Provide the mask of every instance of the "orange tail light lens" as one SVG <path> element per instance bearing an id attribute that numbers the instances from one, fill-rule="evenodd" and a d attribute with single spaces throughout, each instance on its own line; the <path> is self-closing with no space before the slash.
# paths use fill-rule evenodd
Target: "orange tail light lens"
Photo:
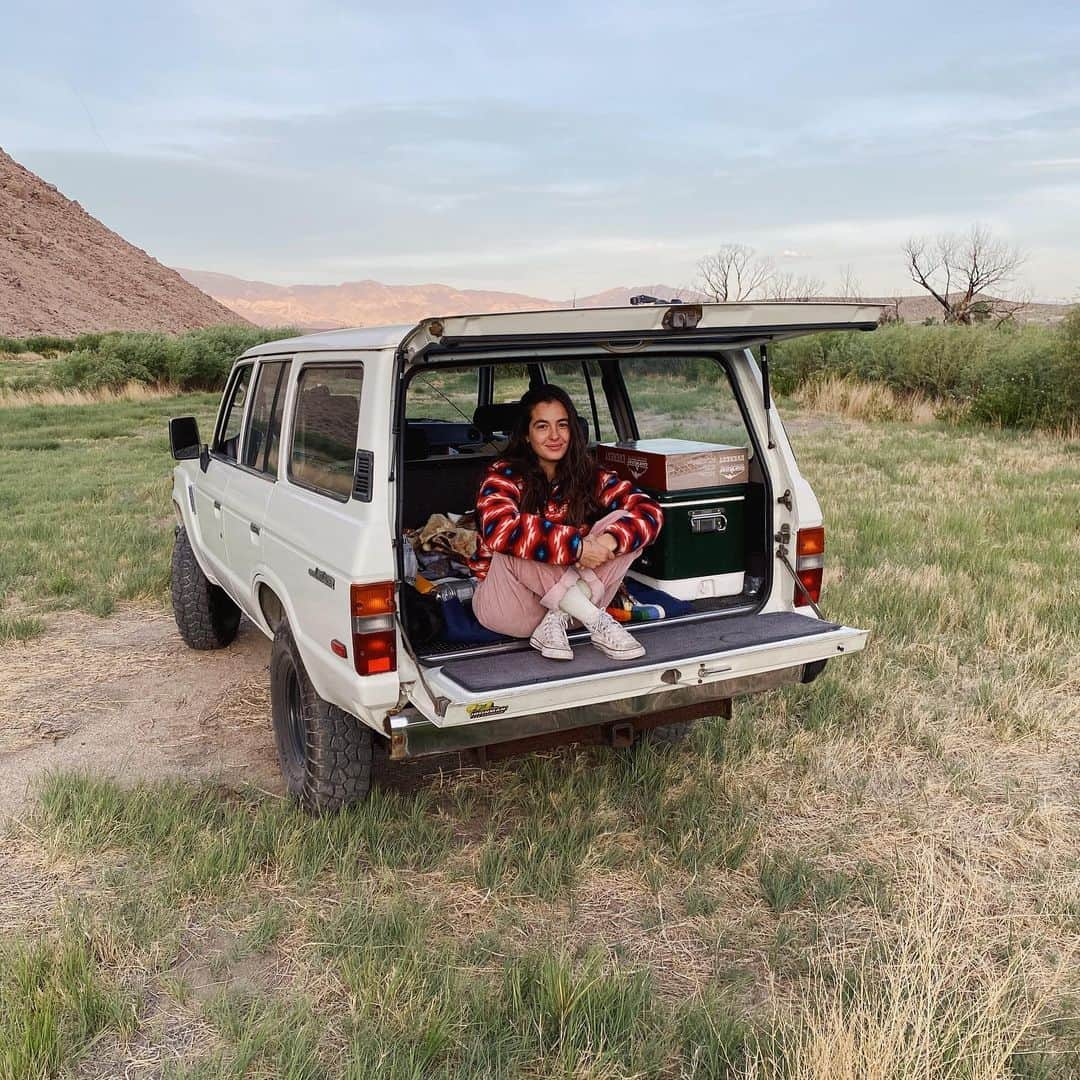
<path id="1" fill-rule="evenodd" d="M 364 676 L 396 671 L 395 587 L 393 581 L 362 585 L 353 583 L 350 590 L 350 601 L 354 662 L 357 673 Z"/>
<path id="2" fill-rule="evenodd" d="M 821 526 L 799 530 L 797 535 L 796 548 L 796 574 L 807 594 L 796 587 L 794 599 L 794 606 L 808 606 L 811 601 L 816 604 L 820 601 L 822 586 L 825 543 L 825 530 Z"/>
<path id="3" fill-rule="evenodd" d="M 797 538 L 796 555 L 800 558 L 805 556 L 822 555 L 825 550 L 825 531 L 823 526 L 798 530 Z"/>
<path id="4" fill-rule="evenodd" d="M 367 585 L 352 584 L 350 591 L 351 612 L 353 619 L 392 614 L 396 611 L 394 582 L 381 582 Z"/>

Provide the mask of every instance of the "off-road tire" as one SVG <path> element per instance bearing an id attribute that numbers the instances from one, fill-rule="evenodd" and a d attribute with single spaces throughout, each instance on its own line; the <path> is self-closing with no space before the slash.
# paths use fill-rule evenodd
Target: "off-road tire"
<path id="1" fill-rule="evenodd" d="M 374 738 L 372 730 L 356 718 L 318 696 L 307 674 L 287 622 L 283 619 L 278 625 L 273 642 L 270 664 L 272 722 L 279 760 L 288 791 L 312 815 L 335 812 L 366 797 L 371 788 Z"/>
<path id="2" fill-rule="evenodd" d="M 197 561 L 185 528 L 181 526 L 176 532 L 171 565 L 171 596 L 174 615 L 181 637 L 189 647 L 199 650 L 221 649 L 231 644 L 236 637 L 241 619 L 241 610 L 221 588 L 209 581 Z"/>

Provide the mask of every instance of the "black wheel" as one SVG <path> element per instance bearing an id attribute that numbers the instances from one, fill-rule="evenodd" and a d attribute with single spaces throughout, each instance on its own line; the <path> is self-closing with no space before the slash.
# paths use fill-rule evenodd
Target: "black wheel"
<path id="1" fill-rule="evenodd" d="M 312 814 L 334 812 L 351 803 L 362 800 L 369 792 L 372 778 L 373 732 L 356 718 L 322 699 L 314 689 L 304 667 L 287 622 L 282 618 L 275 633 L 270 664 L 272 721 L 279 759 L 288 790 Z"/>
<path id="2" fill-rule="evenodd" d="M 174 616 L 182 638 L 190 648 L 202 650 L 219 649 L 231 644 L 237 634 L 241 618 L 241 610 L 222 589 L 210 582 L 198 564 L 185 528 L 181 527 L 176 531 L 171 568 L 171 596 Z"/>

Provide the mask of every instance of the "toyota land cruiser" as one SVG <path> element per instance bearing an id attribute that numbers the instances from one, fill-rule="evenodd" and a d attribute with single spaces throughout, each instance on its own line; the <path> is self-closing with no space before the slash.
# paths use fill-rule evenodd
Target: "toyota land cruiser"
<path id="1" fill-rule="evenodd" d="M 687 304 L 676 302 L 630 307 L 428 318 L 418 324 L 327 332 L 255 346 L 239 357 L 231 371 L 210 440 L 203 445 L 193 416 L 170 421 L 177 526 L 172 565 L 172 601 L 180 634 L 196 650 L 227 647 L 244 615 L 272 640 L 270 672 L 273 729 L 287 787 L 312 812 L 333 810 L 368 793 L 375 740 L 384 740 L 393 761 L 467 749 L 502 755 L 563 741 L 629 743 L 642 737 L 677 737 L 693 719 L 728 713 L 732 697 L 814 679 L 829 659 L 863 649 L 868 632 L 828 621 L 818 609 L 825 545 L 822 510 L 799 468 L 769 392 L 768 347 L 772 341 L 828 329 L 874 330 L 880 309 L 862 304 Z M 650 621 L 627 624 L 647 649 L 642 659 L 620 663 L 583 644 L 570 662 L 548 662 L 523 642 L 491 635 L 470 616 L 468 574 L 461 557 L 479 481 L 507 441 L 523 390 L 547 382 L 562 384 L 578 403 L 591 443 L 629 452 L 650 435 L 683 435 L 740 450 L 746 467 L 738 485 L 669 490 L 663 496 L 667 538 L 635 563 L 626 584 L 649 602 Z M 680 421 L 664 403 L 681 388 L 692 393 L 696 411 Z"/>

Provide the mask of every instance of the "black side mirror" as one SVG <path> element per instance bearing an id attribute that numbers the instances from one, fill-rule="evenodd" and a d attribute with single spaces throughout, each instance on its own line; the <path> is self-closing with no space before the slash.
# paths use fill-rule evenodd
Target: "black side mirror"
<path id="1" fill-rule="evenodd" d="M 169 425 L 170 449 L 172 457 L 176 460 L 192 460 L 200 457 L 202 446 L 196 419 L 192 416 L 170 418 Z"/>

